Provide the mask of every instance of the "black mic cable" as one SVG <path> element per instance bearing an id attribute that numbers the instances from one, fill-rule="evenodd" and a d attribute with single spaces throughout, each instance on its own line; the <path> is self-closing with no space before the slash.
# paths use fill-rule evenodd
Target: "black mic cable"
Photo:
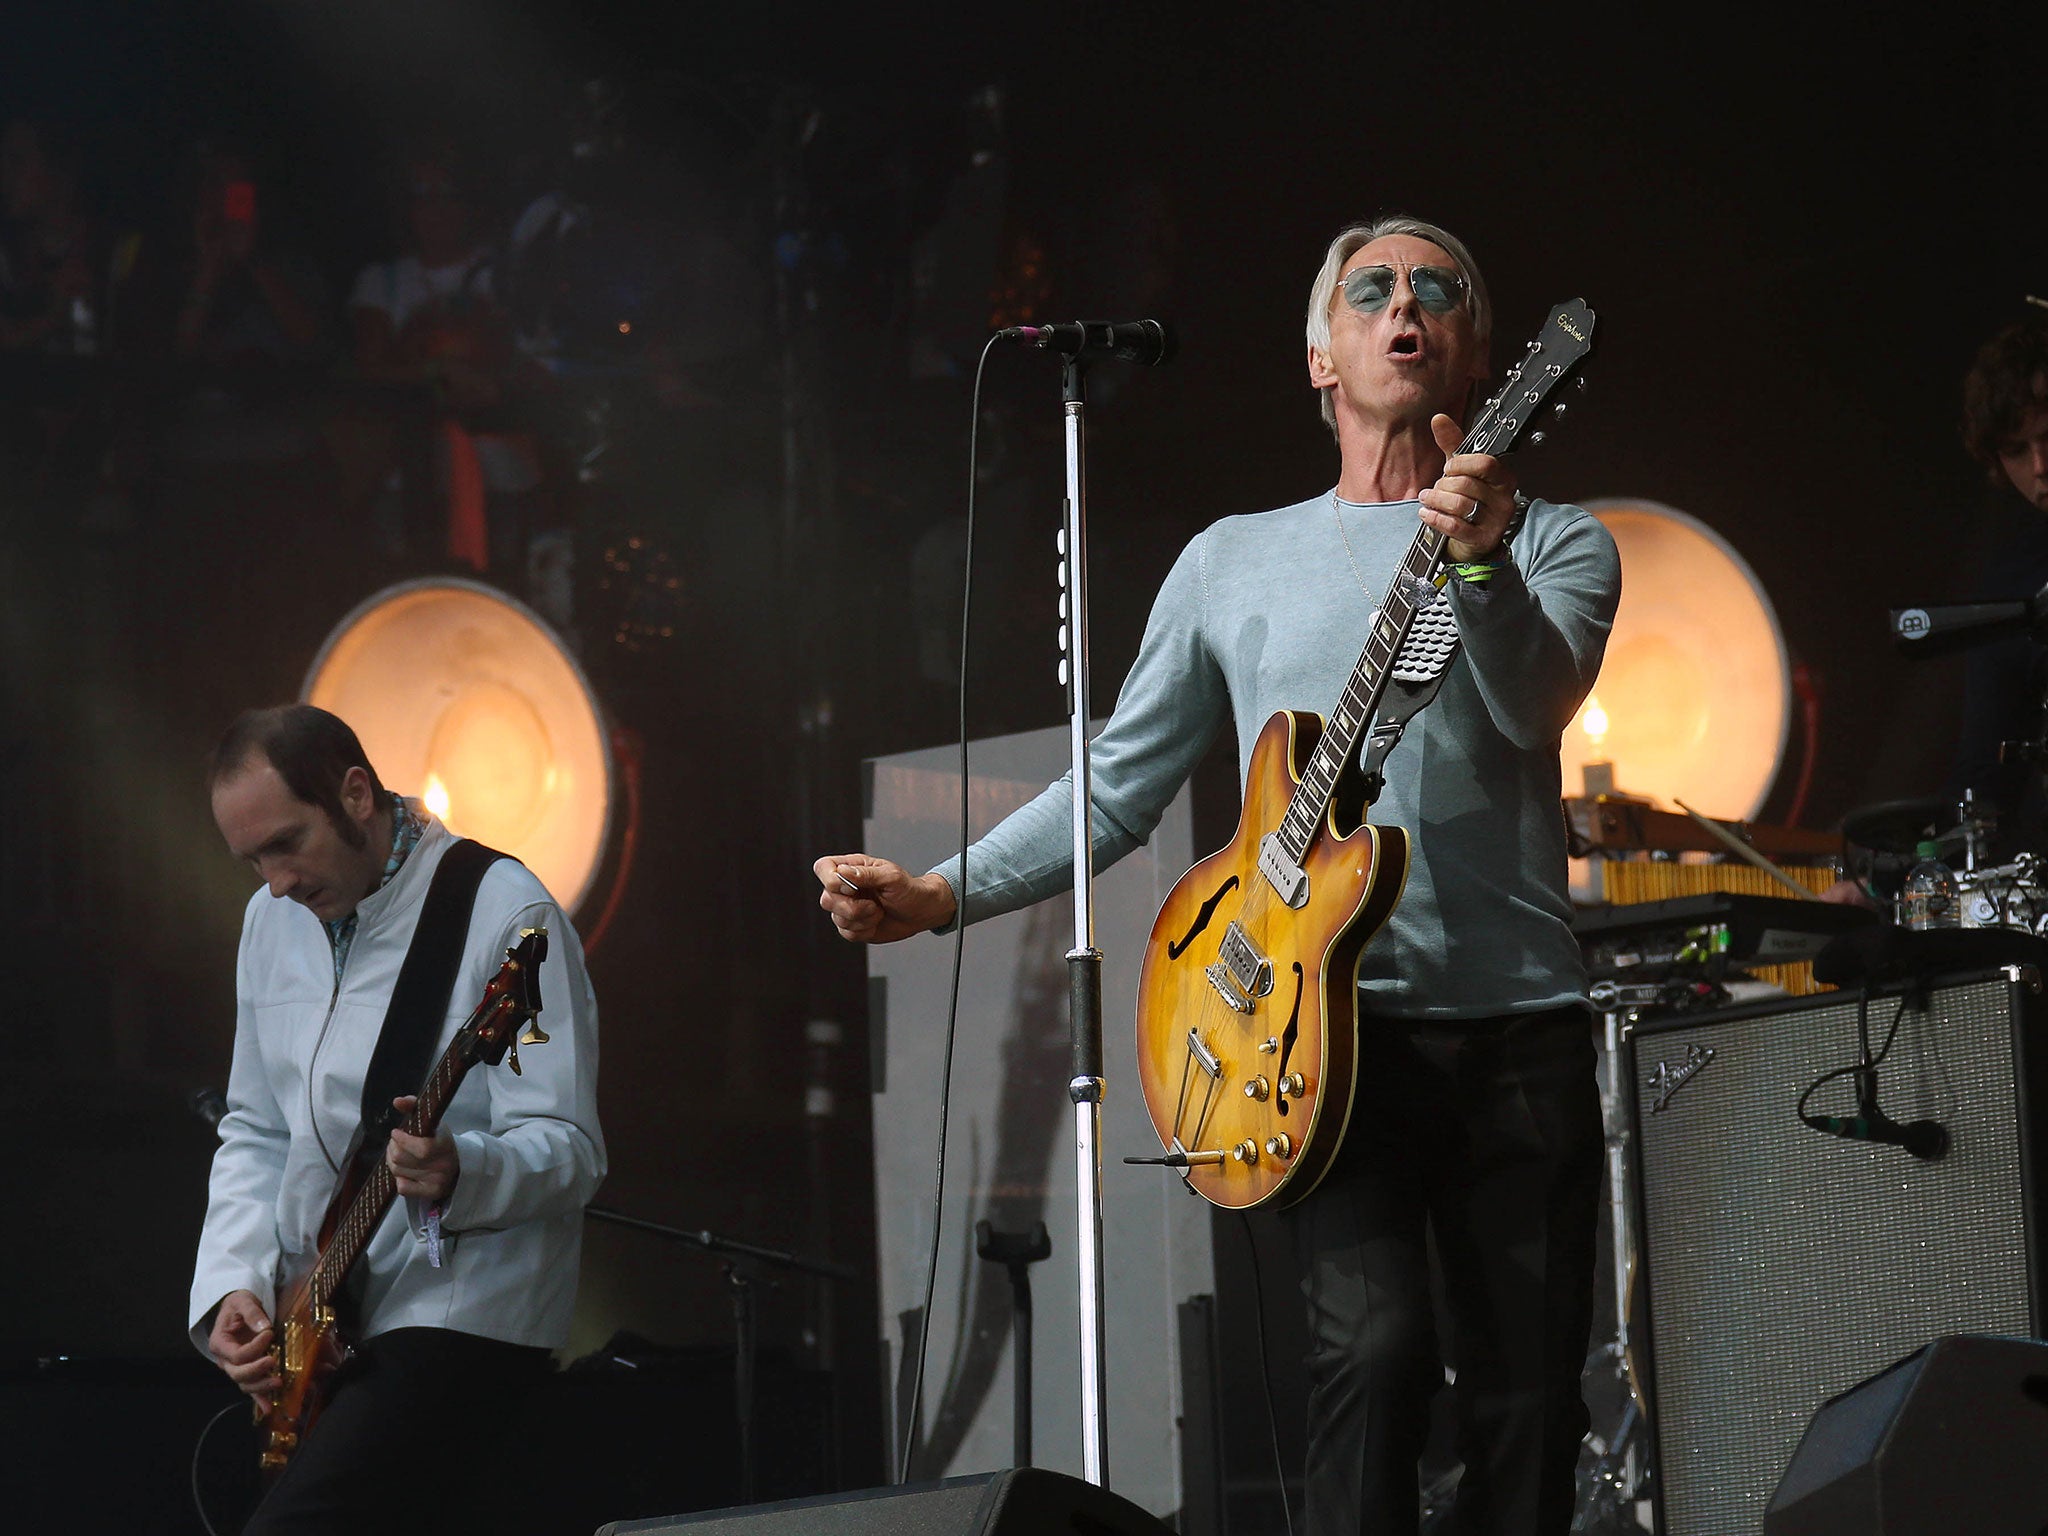
<path id="1" fill-rule="evenodd" d="M 1883 1046 L 1873 1056 L 1869 1045 L 1867 988 L 1859 997 L 1858 1021 L 1862 1050 L 1861 1059 L 1853 1066 L 1835 1069 L 1814 1080 L 1802 1094 L 1795 1109 L 1799 1119 L 1810 1129 L 1842 1139 L 1900 1146 L 1920 1161 L 1938 1161 L 1948 1153 L 1951 1141 L 1947 1127 L 1939 1121 L 1924 1119 L 1901 1124 L 1888 1117 L 1877 1103 L 1877 1066 L 1890 1054 L 1909 998 L 1902 994 Z M 1847 1116 L 1809 1114 L 1806 1107 L 1813 1094 L 1828 1081 L 1854 1075 L 1856 1082 L 1857 1113 Z"/>

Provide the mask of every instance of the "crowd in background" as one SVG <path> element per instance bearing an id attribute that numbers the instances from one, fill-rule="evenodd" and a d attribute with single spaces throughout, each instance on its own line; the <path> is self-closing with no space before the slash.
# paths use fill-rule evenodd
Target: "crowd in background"
<path id="1" fill-rule="evenodd" d="M 275 188 L 262 156 L 229 137 L 202 138 L 177 154 L 174 189 L 141 217 L 102 193 L 84 136 L 49 123 L 16 119 L 0 131 L 0 413 L 10 505 L 96 533 L 139 536 L 143 545 L 279 541 L 328 548 L 368 569 L 472 571 L 530 599 L 566 632 L 572 604 L 570 529 L 608 470 L 623 416 L 701 411 L 709 401 L 704 362 L 757 344 L 759 302 L 726 230 L 703 216 L 684 229 L 638 230 L 555 187 L 513 200 L 455 135 L 423 135 L 391 160 L 392 250 L 342 271 Z M 679 278 L 718 298 L 683 318 L 671 307 Z"/>

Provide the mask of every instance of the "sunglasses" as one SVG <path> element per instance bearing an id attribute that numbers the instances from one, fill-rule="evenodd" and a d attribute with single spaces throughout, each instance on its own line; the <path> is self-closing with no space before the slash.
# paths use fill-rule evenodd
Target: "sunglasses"
<path id="1" fill-rule="evenodd" d="M 1464 302 L 1468 289 L 1467 281 L 1453 269 L 1433 265 L 1418 265 L 1406 268 L 1410 288 L 1423 308 L 1434 314 L 1447 314 Z M 1397 281 L 1397 268 L 1386 265 L 1369 265 L 1353 269 L 1343 277 L 1341 285 L 1346 301 L 1362 313 L 1378 313 L 1391 302 Z"/>

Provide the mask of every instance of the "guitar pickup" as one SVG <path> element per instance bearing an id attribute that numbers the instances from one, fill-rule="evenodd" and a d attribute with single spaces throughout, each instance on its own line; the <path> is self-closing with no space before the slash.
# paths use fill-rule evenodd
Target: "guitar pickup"
<path id="1" fill-rule="evenodd" d="M 1226 965 L 1219 961 L 1205 967 L 1205 976 L 1223 1001 L 1234 1011 L 1248 1015 L 1253 1013 L 1254 1002 L 1238 988 L 1234 977 Z"/>
<path id="2" fill-rule="evenodd" d="M 1220 958 L 1246 999 L 1254 999 L 1268 995 L 1273 989 L 1272 963 L 1259 952 L 1237 922 L 1233 920 L 1228 926 L 1220 945 Z"/>
<path id="3" fill-rule="evenodd" d="M 1261 840 L 1258 864 L 1260 872 L 1273 887 L 1284 904 L 1297 910 L 1307 904 L 1309 882 L 1307 874 L 1288 854 L 1276 833 L 1269 833 Z"/>

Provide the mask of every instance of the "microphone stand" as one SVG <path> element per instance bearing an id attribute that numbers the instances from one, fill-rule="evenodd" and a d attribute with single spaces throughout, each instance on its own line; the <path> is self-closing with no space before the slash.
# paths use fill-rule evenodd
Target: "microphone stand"
<path id="1" fill-rule="evenodd" d="M 724 1267 L 731 1293 L 735 1334 L 734 1404 L 740 1451 L 740 1498 L 743 1505 L 755 1502 L 756 1460 L 753 1429 L 758 1326 L 753 1277 L 741 1269 L 741 1259 L 848 1283 L 859 1277 L 846 1266 L 728 1239 L 707 1231 L 692 1232 L 641 1219 L 609 1208 L 592 1205 L 583 1210 L 587 1217 L 641 1231 L 728 1257 Z"/>
<path id="2" fill-rule="evenodd" d="M 1065 461 L 1065 492 L 1060 551 L 1062 679 L 1068 686 L 1073 812 L 1073 943 L 1067 954 L 1072 1061 L 1069 1089 L 1075 1120 L 1083 1475 L 1090 1484 L 1104 1485 L 1107 1477 L 1106 1367 L 1102 1246 L 1100 1116 L 1105 1090 L 1101 1028 L 1102 955 L 1093 942 L 1092 786 L 1087 732 L 1089 696 L 1089 610 L 1087 586 L 1084 466 L 1086 364 L 1078 357 L 1067 357 L 1062 372 Z"/>

